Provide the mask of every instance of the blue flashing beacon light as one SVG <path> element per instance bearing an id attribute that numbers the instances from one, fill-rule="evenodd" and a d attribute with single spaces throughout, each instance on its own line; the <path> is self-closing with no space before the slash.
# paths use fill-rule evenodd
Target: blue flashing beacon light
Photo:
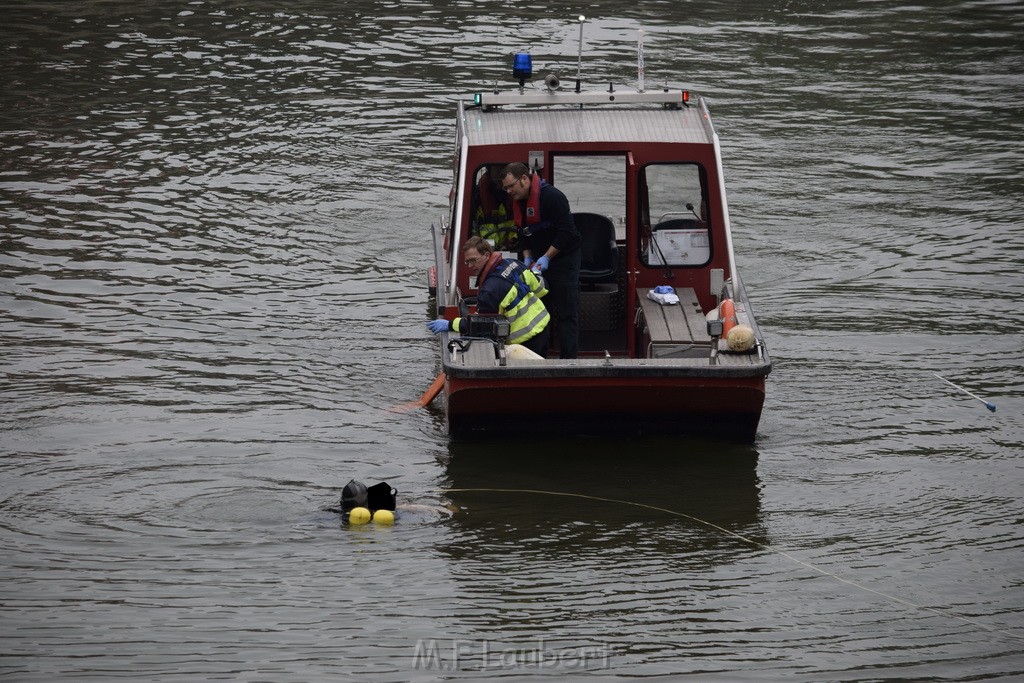
<path id="1" fill-rule="evenodd" d="M 513 71 L 513 77 L 519 81 L 520 86 L 524 85 L 525 80 L 532 78 L 532 56 L 527 52 L 519 52 L 514 54 Z"/>

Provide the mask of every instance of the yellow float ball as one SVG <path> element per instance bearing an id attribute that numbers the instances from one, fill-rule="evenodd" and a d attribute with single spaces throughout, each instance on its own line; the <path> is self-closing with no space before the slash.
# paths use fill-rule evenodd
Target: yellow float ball
<path id="1" fill-rule="evenodd" d="M 728 333 L 726 339 L 728 345 L 731 350 L 737 352 L 745 352 L 749 350 L 754 346 L 755 338 L 752 328 L 747 325 L 736 325 Z"/>
<path id="2" fill-rule="evenodd" d="M 368 523 L 371 519 L 371 513 L 366 507 L 356 507 L 351 510 L 349 514 L 349 522 L 352 524 L 359 525 Z"/>
<path id="3" fill-rule="evenodd" d="M 393 525 L 395 520 L 393 512 L 385 509 L 379 509 L 373 515 L 373 522 L 382 525 Z"/>

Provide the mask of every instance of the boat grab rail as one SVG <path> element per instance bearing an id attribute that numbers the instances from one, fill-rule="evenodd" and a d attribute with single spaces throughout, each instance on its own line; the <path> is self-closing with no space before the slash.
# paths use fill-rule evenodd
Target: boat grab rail
<path id="1" fill-rule="evenodd" d="M 459 101 L 458 106 L 458 119 L 460 123 L 459 141 L 460 145 L 459 169 L 456 177 L 457 181 L 455 202 L 456 212 L 449 242 L 450 246 L 448 277 L 445 282 L 446 299 L 449 305 L 455 305 L 457 300 L 453 279 L 457 268 L 460 255 L 459 247 L 462 243 L 463 210 L 465 203 L 463 199 L 464 189 L 462 185 L 465 181 L 468 161 L 469 145 L 468 137 L 461 129 L 461 123 L 464 119 L 464 111 L 463 102 Z"/>
<path id="2" fill-rule="evenodd" d="M 504 105 L 533 105 L 537 106 L 599 104 L 659 104 L 671 108 L 680 109 L 686 106 L 683 90 L 665 90 L 648 92 L 628 91 L 609 91 L 563 92 L 550 91 L 534 93 L 502 93 L 484 92 L 473 95 L 472 107 L 479 106 L 485 110 Z"/>
<path id="3" fill-rule="evenodd" d="M 745 298 L 745 294 L 738 273 L 733 244 L 727 198 L 724 178 L 724 174 L 720 143 L 719 137 L 711 121 L 710 114 L 703 96 L 699 100 L 699 106 L 703 115 L 702 120 L 712 136 L 718 181 L 723 223 L 729 267 L 730 277 L 734 285 L 736 295 Z"/>
<path id="4" fill-rule="evenodd" d="M 437 286 L 443 283 L 446 290 L 449 286 L 450 278 L 448 264 L 444 258 L 443 243 L 441 236 L 444 232 L 442 223 L 441 233 L 438 232 L 438 228 L 436 224 L 431 224 L 430 232 L 433 243 L 435 264 L 437 271 L 435 275 Z M 444 305 L 438 305 L 439 314 L 443 314 Z M 440 296 L 436 295 L 438 303 L 440 300 Z"/>

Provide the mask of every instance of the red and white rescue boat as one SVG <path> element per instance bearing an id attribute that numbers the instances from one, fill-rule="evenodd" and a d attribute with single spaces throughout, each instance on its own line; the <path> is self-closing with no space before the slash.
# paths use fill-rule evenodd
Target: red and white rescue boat
<path id="1" fill-rule="evenodd" d="M 475 313 L 476 279 L 459 257 L 462 244 L 481 230 L 479 183 L 490 167 L 521 161 L 566 195 L 582 238 L 579 358 L 571 360 L 525 358 L 503 342 L 500 323 L 487 337 L 467 339 L 452 332 L 441 333 L 439 348 L 447 424 L 451 434 L 519 426 L 528 433 L 545 428 L 567 433 L 609 431 L 710 432 L 738 441 L 754 440 L 765 396 L 765 382 L 772 365 L 746 291 L 737 272 L 719 141 L 703 98 L 692 102 L 688 91 L 636 89 L 564 89 L 549 75 L 543 88 L 524 87 L 530 59 L 516 55 L 518 89 L 505 93 L 483 92 L 457 104 L 453 178 L 449 210 L 432 230 L 435 261 L 430 271 L 438 316 L 450 319 Z M 513 259 L 519 255 L 514 235 L 498 238 L 497 248 Z M 667 286 L 679 303 L 660 303 L 648 293 Z"/>

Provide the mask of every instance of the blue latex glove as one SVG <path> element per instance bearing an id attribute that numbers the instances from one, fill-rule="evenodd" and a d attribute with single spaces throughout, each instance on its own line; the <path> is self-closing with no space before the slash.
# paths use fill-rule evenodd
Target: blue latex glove
<path id="1" fill-rule="evenodd" d="M 533 266 L 532 270 L 536 273 L 540 273 L 548 269 L 550 260 L 546 255 L 542 255 L 544 256 L 539 257 Z"/>
<path id="2" fill-rule="evenodd" d="M 528 268 L 532 266 L 534 262 L 534 259 L 530 256 L 525 256 L 523 261 L 524 265 Z"/>
<path id="3" fill-rule="evenodd" d="M 449 321 L 445 319 L 437 319 L 427 323 L 427 327 L 429 331 L 435 334 L 439 334 L 442 332 L 451 330 L 451 325 Z"/>

